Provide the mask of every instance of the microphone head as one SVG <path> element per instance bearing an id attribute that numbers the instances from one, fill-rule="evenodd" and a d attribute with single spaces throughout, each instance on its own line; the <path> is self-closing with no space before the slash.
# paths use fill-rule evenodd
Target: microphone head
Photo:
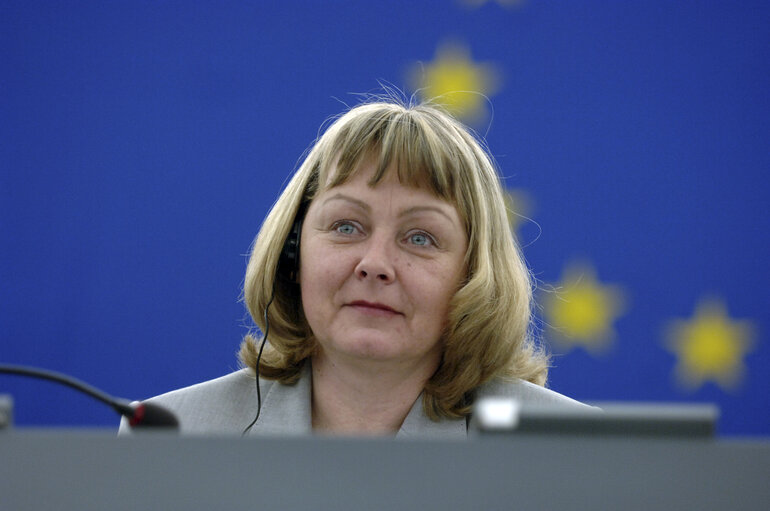
<path id="1" fill-rule="evenodd" d="M 178 430 L 179 424 L 177 418 L 172 412 L 156 404 L 145 402 L 135 402 L 131 404 L 133 412 L 129 417 L 129 423 L 132 428 L 169 428 L 174 430 Z"/>

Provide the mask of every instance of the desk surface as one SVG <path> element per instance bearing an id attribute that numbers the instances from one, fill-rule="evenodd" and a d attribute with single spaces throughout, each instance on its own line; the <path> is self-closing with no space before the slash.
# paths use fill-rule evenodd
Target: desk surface
<path id="1" fill-rule="evenodd" d="M 12 431 L 0 432 L 0 507 L 4 510 L 134 510 L 138 508 L 201 510 L 315 509 L 356 510 L 399 509 L 571 509 L 621 509 L 625 510 L 676 509 L 770 509 L 770 441 L 682 440 L 524 435 L 477 438 L 464 442 L 430 441 L 399 441 L 379 439 L 279 438 L 261 439 L 182 437 L 154 433 L 122 438 L 106 432 Z"/>

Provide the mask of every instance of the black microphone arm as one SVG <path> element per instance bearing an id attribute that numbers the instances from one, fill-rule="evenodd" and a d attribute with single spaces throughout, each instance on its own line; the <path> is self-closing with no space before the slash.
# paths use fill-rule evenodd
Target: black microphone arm
<path id="1" fill-rule="evenodd" d="M 43 379 L 63 384 L 86 394 L 110 406 L 121 415 L 127 418 L 132 428 L 169 428 L 178 429 L 178 421 L 172 412 L 160 406 L 151 403 L 137 402 L 131 402 L 127 400 L 113 397 L 94 387 L 72 377 L 56 372 L 27 366 L 0 364 L 0 373 L 11 374 Z"/>

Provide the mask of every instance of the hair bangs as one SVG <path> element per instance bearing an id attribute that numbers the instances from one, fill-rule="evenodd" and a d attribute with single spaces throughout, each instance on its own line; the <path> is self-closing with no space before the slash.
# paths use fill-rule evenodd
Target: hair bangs
<path id="1" fill-rule="evenodd" d="M 368 184 L 375 187 L 389 172 L 396 172 L 398 180 L 403 185 L 426 189 L 438 197 L 454 205 L 458 205 L 459 192 L 455 176 L 457 163 L 450 146 L 431 124 L 424 113 L 416 110 L 407 111 L 396 105 L 386 105 L 389 107 L 350 119 L 340 118 L 340 128 L 329 134 L 331 138 L 327 142 L 327 148 L 319 162 L 320 178 L 323 188 L 333 188 L 346 182 L 360 170 L 366 160 L 370 158 L 376 162 L 375 171 Z"/>

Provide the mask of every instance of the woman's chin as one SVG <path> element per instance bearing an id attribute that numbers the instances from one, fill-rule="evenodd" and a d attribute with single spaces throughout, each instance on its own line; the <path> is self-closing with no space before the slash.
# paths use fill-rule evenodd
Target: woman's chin
<path id="1" fill-rule="evenodd" d="M 342 343 L 336 348 L 340 353 L 355 358 L 363 360 L 380 361 L 397 360 L 405 355 L 404 350 L 399 347 L 397 342 L 391 339 L 367 338 L 359 338 Z"/>
<path id="2" fill-rule="evenodd" d="M 440 358 L 440 353 L 435 353 L 437 346 L 433 346 L 433 349 L 420 350 L 413 344 L 404 343 L 403 338 L 395 339 L 391 336 L 375 335 L 360 335 L 353 337 L 340 339 L 331 345 L 322 342 L 323 351 L 330 357 L 349 360 L 359 364 L 387 365 L 389 363 L 400 366 L 405 364 L 411 366 L 424 363 L 433 365 L 437 363 Z"/>

